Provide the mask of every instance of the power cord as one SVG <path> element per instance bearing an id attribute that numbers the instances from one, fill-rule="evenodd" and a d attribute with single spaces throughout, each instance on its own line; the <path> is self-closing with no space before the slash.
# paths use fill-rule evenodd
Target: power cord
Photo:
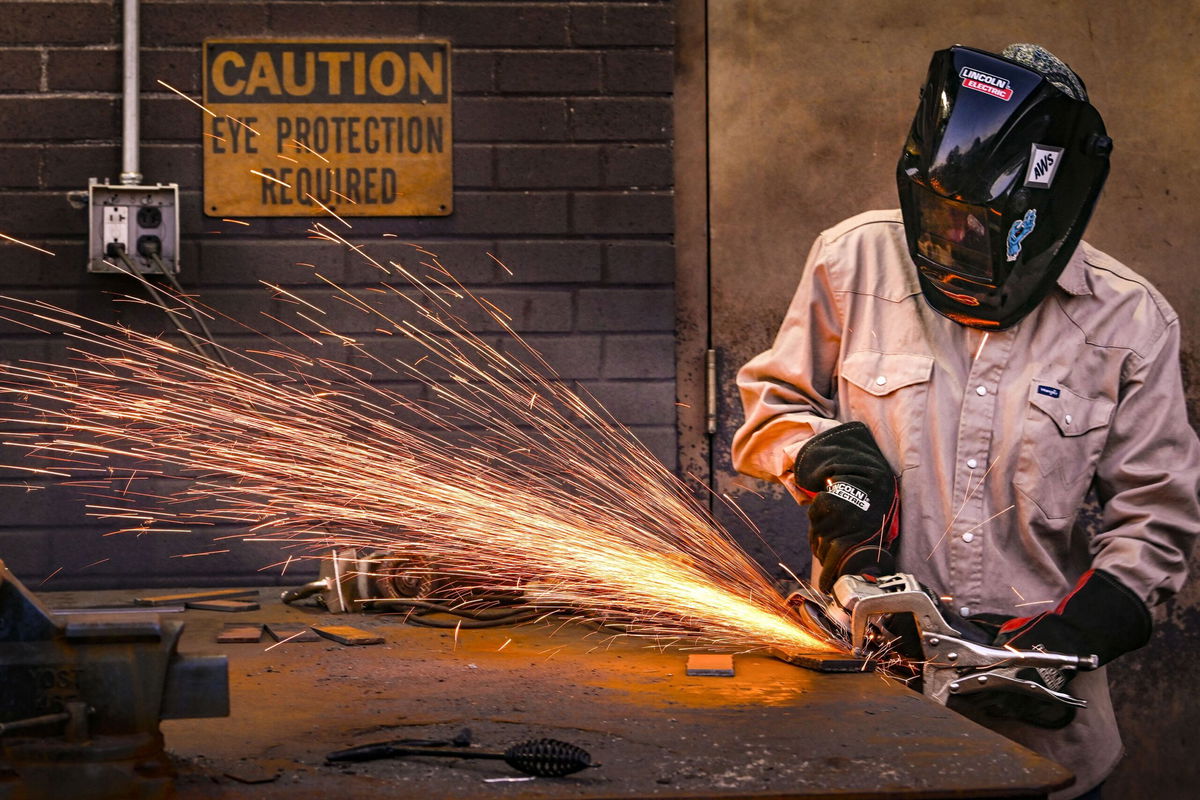
<path id="1" fill-rule="evenodd" d="M 178 311 L 170 307 L 163 295 L 138 269 L 129 256 L 123 243 L 111 241 L 106 248 L 106 255 L 117 258 L 123 263 L 129 274 L 144 285 L 153 303 L 165 313 L 179 333 L 183 335 L 192 350 L 206 361 L 218 361 L 228 368 L 232 368 L 221 347 L 215 343 L 212 333 L 200 313 L 190 306 L 193 318 L 199 323 L 204 336 L 198 336 L 182 323 Z M 138 243 L 139 252 L 152 260 L 171 284 L 181 302 L 187 303 L 183 298 L 184 292 L 174 275 L 166 266 L 159 256 L 160 245 L 156 237 L 142 237 Z"/>

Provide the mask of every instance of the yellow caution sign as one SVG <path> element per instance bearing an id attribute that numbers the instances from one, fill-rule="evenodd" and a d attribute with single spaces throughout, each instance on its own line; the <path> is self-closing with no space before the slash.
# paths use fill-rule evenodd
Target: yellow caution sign
<path id="1" fill-rule="evenodd" d="M 332 212 L 340 216 L 435 216 L 451 214 L 453 197 L 450 65 L 450 42 L 434 40 L 240 39 L 205 40 L 204 49 L 204 105 L 206 109 L 204 139 L 204 209 L 209 216 L 318 216 Z"/>

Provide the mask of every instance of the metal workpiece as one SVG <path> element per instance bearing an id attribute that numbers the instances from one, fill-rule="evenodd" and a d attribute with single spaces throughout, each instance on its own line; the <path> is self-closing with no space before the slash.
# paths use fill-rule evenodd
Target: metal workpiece
<path id="1" fill-rule="evenodd" d="M 185 655 L 175 652 L 184 627 L 180 620 L 163 620 L 151 610 L 140 615 L 53 615 L 0 561 L 0 800 L 36 800 L 40 798 L 163 798 L 170 791 L 172 771 L 159 729 L 159 719 L 227 716 L 230 711 L 226 657 Z"/>

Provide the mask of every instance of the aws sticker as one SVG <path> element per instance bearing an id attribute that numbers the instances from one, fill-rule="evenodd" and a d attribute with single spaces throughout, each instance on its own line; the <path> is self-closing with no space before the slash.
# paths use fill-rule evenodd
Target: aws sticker
<path id="1" fill-rule="evenodd" d="M 1036 222 L 1036 209 L 1029 209 L 1022 219 L 1014 221 L 1007 236 L 1007 261 L 1015 261 L 1021 250 L 1023 241 L 1034 229 Z"/>
<path id="2" fill-rule="evenodd" d="M 1009 101 L 1014 93 L 1009 80 L 969 67 L 965 66 L 960 71 L 963 87 L 987 94 L 1005 101 Z"/>
<path id="3" fill-rule="evenodd" d="M 839 481 L 833 483 L 828 486 L 827 491 L 831 494 L 849 502 L 864 511 L 870 510 L 870 501 L 868 496 L 865 492 L 849 483 Z"/>
<path id="4" fill-rule="evenodd" d="M 1031 152 L 1024 185 L 1028 187 L 1045 189 L 1050 187 L 1053 181 L 1064 152 L 1063 148 L 1034 143 L 1031 147 Z"/>

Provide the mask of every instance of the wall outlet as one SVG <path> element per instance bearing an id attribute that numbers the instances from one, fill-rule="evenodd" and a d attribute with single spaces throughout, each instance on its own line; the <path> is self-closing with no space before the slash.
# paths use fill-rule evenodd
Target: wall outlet
<path id="1" fill-rule="evenodd" d="M 116 249 L 129 253 L 129 209 L 125 206 L 102 206 L 92 212 L 102 212 L 103 218 L 103 255 L 115 259 L 119 258 Z"/>
<path id="2" fill-rule="evenodd" d="M 88 186 L 89 232 L 88 272 L 97 273 L 128 273 L 130 263 L 136 272 L 146 274 L 178 273 L 179 231 L 178 184 L 130 185 L 103 183 L 92 177 Z"/>

